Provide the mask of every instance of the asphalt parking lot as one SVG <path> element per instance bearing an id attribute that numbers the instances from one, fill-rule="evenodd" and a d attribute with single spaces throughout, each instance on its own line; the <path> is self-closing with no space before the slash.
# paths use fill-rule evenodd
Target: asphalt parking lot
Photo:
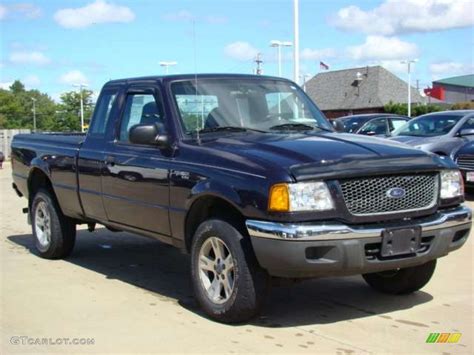
<path id="1" fill-rule="evenodd" d="M 92 234 L 83 229 L 79 232 L 74 254 L 66 260 L 49 261 L 39 258 L 34 252 L 31 230 L 21 209 L 26 206 L 26 200 L 18 198 L 11 188 L 11 171 L 8 164 L 0 172 L 0 255 L 1 279 L 0 354 L 41 352 L 112 353 L 314 353 L 353 354 L 366 353 L 406 353 L 473 354 L 473 240 L 472 235 L 463 248 L 439 260 L 436 275 L 423 290 L 408 296 L 387 296 L 372 291 L 360 277 L 332 278 L 309 281 L 293 286 L 280 286 L 273 289 L 261 316 L 248 324 L 229 326 L 208 320 L 194 302 L 189 278 L 189 258 L 173 248 L 152 240 L 121 233 L 112 233 L 102 227 Z M 425 343 L 430 333 L 462 333 L 459 343 Z"/>

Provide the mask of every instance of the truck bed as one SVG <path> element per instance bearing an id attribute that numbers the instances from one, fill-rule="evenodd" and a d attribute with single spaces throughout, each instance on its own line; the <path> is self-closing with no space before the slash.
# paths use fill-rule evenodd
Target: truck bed
<path id="1" fill-rule="evenodd" d="M 33 134 L 20 134 L 15 136 L 12 142 L 13 180 L 17 190 L 28 198 L 29 193 L 28 188 L 28 180 L 31 174 L 37 172 L 41 172 L 47 175 L 51 182 L 61 207 L 64 213 L 73 216 L 78 216 L 82 214 L 77 190 L 76 159 L 81 145 L 85 138 L 85 134 L 81 133 L 37 133 Z"/>

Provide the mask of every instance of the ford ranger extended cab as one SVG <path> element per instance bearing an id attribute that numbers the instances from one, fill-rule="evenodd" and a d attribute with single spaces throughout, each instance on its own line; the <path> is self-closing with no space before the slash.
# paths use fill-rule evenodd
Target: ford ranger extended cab
<path id="1" fill-rule="evenodd" d="M 384 139 L 337 133 L 316 106 L 295 83 L 281 78 L 245 75 L 201 74 L 114 80 L 104 84 L 87 134 L 42 134 L 16 135 L 12 143 L 13 188 L 28 199 L 28 212 L 37 249 L 42 258 L 66 258 L 73 250 L 77 224 L 101 224 L 114 231 L 125 231 L 154 238 L 177 247 L 191 255 L 191 278 L 197 300 L 209 317 L 224 322 L 243 322 L 258 314 L 272 278 L 298 279 L 361 274 L 367 283 L 378 291 L 393 294 L 411 293 L 423 287 L 433 275 L 437 259 L 462 246 L 468 238 L 471 226 L 471 211 L 463 205 L 463 178 L 451 160 Z"/>

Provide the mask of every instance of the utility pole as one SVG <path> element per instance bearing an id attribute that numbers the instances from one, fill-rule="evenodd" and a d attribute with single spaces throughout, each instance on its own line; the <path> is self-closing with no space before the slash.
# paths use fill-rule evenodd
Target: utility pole
<path id="1" fill-rule="evenodd" d="M 293 0 L 294 4 L 294 80 L 297 84 L 298 83 L 299 77 L 299 0 Z"/>
<path id="2" fill-rule="evenodd" d="M 37 99 L 35 98 L 31 98 L 31 99 L 33 103 L 33 110 L 32 108 L 33 116 L 33 130 L 35 133 L 37 128 L 36 121 L 36 103 Z"/>
<path id="3" fill-rule="evenodd" d="M 254 61 L 256 63 L 256 67 L 255 74 L 258 75 L 262 75 L 263 73 L 263 67 L 262 69 L 263 59 L 261 58 L 262 54 L 260 53 L 258 53 Z"/>
<path id="4" fill-rule="evenodd" d="M 89 85 L 82 83 L 78 83 L 80 84 L 73 84 L 73 86 L 78 87 L 79 87 L 80 93 L 80 109 L 81 127 L 81 132 L 84 132 L 84 115 L 83 96 L 83 88 L 88 86 Z"/>
<path id="5" fill-rule="evenodd" d="M 408 82 L 408 98 L 407 102 L 408 110 L 408 117 L 411 117 L 411 64 L 413 64 L 417 62 L 417 59 L 408 59 L 400 62 L 403 64 L 407 64 Z"/>

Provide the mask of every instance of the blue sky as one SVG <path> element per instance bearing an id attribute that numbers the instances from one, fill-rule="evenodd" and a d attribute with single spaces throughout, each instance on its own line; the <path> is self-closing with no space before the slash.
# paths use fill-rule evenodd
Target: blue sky
<path id="1" fill-rule="evenodd" d="M 1 43 L 0 86 L 5 87 L 16 78 L 24 81 L 28 87 L 45 91 L 55 98 L 62 92 L 71 90 L 74 82 L 87 82 L 92 90 L 98 91 L 108 79 L 158 74 L 165 72 L 159 65 L 159 61 L 175 61 L 179 64 L 170 71 L 175 73 L 189 73 L 195 70 L 193 43 L 193 21 L 196 29 L 197 72 L 226 72 L 249 73 L 254 67 L 252 59 L 258 51 L 263 54 L 265 74 L 277 75 L 276 50 L 268 45 L 271 40 L 293 40 L 293 0 L 226 1 L 142 0 L 98 0 L 40 1 L 26 2 L 2 1 L 0 7 L 0 39 Z M 300 44 L 302 73 L 314 75 L 319 72 L 319 60 L 323 61 L 333 70 L 356 66 L 381 64 L 402 78 L 406 77 L 405 68 L 399 61 L 406 58 L 419 58 L 411 78 L 420 80 L 420 87 L 426 87 L 433 79 L 474 72 L 474 2 L 467 0 L 385 0 L 381 1 L 311 0 L 300 0 Z M 284 50 L 283 76 L 292 77 L 292 47 Z"/>

